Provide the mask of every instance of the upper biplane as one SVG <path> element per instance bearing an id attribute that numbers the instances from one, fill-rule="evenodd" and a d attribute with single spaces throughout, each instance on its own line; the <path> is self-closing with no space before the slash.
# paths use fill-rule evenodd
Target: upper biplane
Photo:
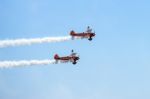
<path id="1" fill-rule="evenodd" d="M 88 39 L 90 42 L 95 35 L 95 32 L 92 32 L 92 29 L 88 26 L 86 31 L 81 33 L 78 33 L 73 30 L 70 32 L 70 34 L 72 37 L 73 40 L 75 37 L 84 38 L 88 38 Z"/>

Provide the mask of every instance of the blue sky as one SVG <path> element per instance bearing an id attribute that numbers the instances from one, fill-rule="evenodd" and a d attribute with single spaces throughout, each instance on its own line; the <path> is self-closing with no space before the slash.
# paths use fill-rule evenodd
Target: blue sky
<path id="1" fill-rule="evenodd" d="M 149 30 L 150 22 L 150 0 L 0 0 L 0 39 L 31 38 L 51 36 L 65 36 L 69 34 L 70 30 L 73 30 L 81 32 L 89 25 L 96 31 L 96 36 L 91 43 L 87 40 L 80 40 L 36 45 L 28 46 L 23 46 L 3 48 L 0 49 L 0 60 L 20 60 L 25 59 L 29 60 L 34 59 L 53 59 L 53 55 L 57 53 L 61 55 L 66 55 L 70 53 L 71 49 L 73 49 L 79 54 L 81 58 L 77 65 L 67 64 L 62 64 L 43 66 L 32 66 L 18 68 L 4 69 L 0 69 L 0 99 L 48 99 L 121 99 L 142 99 L 140 98 L 149 99 L 150 97 L 150 78 L 149 80 L 150 72 L 150 38 L 150 28 Z"/>

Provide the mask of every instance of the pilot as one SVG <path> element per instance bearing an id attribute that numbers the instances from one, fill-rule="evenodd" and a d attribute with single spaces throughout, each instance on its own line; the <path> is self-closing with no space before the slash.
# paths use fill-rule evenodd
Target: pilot
<path id="1" fill-rule="evenodd" d="M 72 52 L 71 56 L 75 56 L 77 54 L 73 52 L 75 51 L 74 50 L 70 51 Z"/>
<path id="2" fill-rule="evenodd" d="M 92 28 L 91 30 L 89 26 L 87 27 L 87 31 L 85 32 L 90 33 L 92 32 Z"/>

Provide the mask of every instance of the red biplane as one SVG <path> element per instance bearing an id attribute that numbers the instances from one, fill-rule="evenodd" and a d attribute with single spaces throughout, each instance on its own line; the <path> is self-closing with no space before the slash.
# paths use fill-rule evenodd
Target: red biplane
<path id="1" fill-rule="evenodd" d="M 76 32 L 72 30 L 70 33 L 70 34 L 72 37 L 73 40 L 75 36 L 76 37 L 83 38 L 88 38 L 89 42 L 90 41 L 93 39 L 91 38 L 95 36 L 95 32 L 92 32 L 92 28 L 91 30 L 89 26 L 88 25 L 86 32 L 78 33 L 76 33 Z"/>
<path id="2" fill-rule="evenodd" d="M 77 62 L 78 59 L 79 61 L 79 56 L 75 55 L 77 54 L 73 52 L 73 49 L 72 52 L 70 56 L 59 57 L 58 54 L 55 54 L 54 58 L 56 61 L 57 64 L 59 62 L 57 61 L 64 62 L 72 62 L 72 64 L 76 64 Z"/>

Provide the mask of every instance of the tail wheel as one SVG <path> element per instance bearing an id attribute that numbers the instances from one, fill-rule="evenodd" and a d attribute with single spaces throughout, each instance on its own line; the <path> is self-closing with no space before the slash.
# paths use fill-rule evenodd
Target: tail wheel
<path id="1" fill-rule="evenodd" d="M 74 36 L 72 36 L 72 40 L 74 40 Z"/>
<path id="2" fill-rule="evenodd" d="M 58 60 L 57 61 L 56 59 L 55 64 L 58 64 Z"/>

